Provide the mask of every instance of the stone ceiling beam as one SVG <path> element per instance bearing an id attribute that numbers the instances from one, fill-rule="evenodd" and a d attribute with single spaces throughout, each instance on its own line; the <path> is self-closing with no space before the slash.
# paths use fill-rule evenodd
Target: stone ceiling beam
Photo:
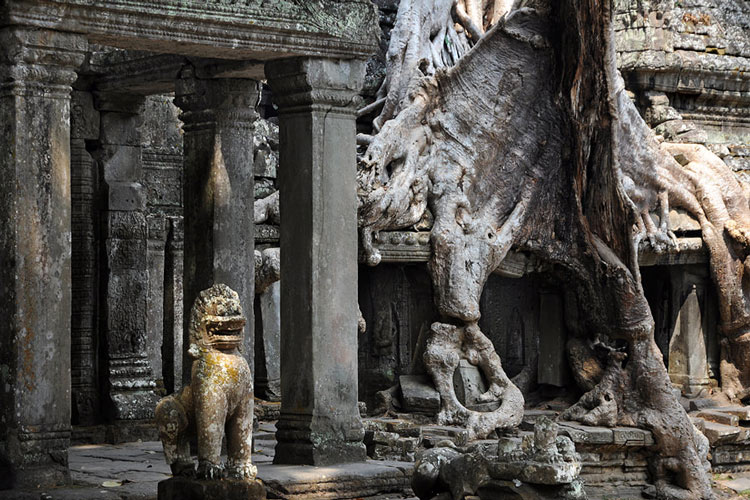
<path id="1" fill-rule="evenodd" d="M 292 56 L 318 56 L 344 58 L 365 58 L 375 50 L 379 34 L 378 19 L 374 4 L 366 0 L 324 0 L 317 2 L 298 0 L 279 0 L 272 2 L 253 0 L 228 4 L 216 1 L 180 0 L 12 0 L 4 3 L 4 12 L 0 13 L 0 25 L 23 25 L 84 34 L 91 42 L 120 48 L 225 59 L 266 60 Z"/>

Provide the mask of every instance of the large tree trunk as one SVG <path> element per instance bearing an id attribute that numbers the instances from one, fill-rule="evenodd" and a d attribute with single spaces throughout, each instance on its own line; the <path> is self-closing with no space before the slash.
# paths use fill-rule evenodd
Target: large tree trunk
<path id="1" fill-rule="evenodd" d="M 536 1 L 503 17 L 455 66 L 408 81 L 409 97 L 394 118 L 384 122 L 361 161 L 359 174 L 360 222 L 363 243 L 373 265 L 380 260 L 371 243 L 373 232 L 416 224 L 428 206 L 435 218 L 431 237 L 434 254 L 429 264 L 439 310 L 451 324 L 434 324 L 424 359 L 444 401 L 440 419 L 465 424 L 474 436 L 517 423 L 524 402 L 503 371 L 495 350 L 478 328 L 479 297 L 489 274 L 500 264 L 511 247 L 534 254 L 559 276 L 576 285 L 580 303 L 586 303 L 581 329 L 624 343 L 623 350 L 613 350 L 602 380 L 566 416 L 589 423 L 608 425 L 635 425 L 652 430 L 661 452 L 651 467 L 661 495 L 676 498 L 711 498 L 711 491 L 705 467 L 705 438 L 697 432 L 675 397 L 653 335 L 653 320 L 642 290 L 637 263 L 637 239 L 642 223 L 641 212 L 626 191 L 626 162 L 631 173 L 648 170 L 658 149 L 632 141 L 634 137 L 652 135 L 628 100 L 615 67 L 610 3 L 593 0 Z M 484 399 L 500 399 L 502 407 L 488 415 L 477 415 L 456 402 L 448 377 L 461 356 L 480 366 L 492 383 Z M 646 147 L 642 155 L 631 155 L 631 151 Z"/>

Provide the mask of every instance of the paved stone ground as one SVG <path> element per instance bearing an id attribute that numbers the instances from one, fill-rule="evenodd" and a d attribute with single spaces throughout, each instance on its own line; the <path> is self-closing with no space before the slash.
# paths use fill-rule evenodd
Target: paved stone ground
<path id="1" fill-rule="evenodd" d="M 158 441 L 128 443 L 117 445 L 84 445 L 72 447 L 69 456 L 70 469 L 73 485 L 52 490 L 0 492 L 0 500 L 155 500 L 158 482 L 171 476 Z M 339 467 L 318 468 L 299 466 L 271 466 L 275 446 L 274 433 L 275 429 L 272 424 L 261 424 L 259 431 L 255 435 L 255 453 L 253 458 L 259 469 L 259 477 L 271 488 L 282 485 L 292 498 L 303 498 L 298 495 L 300 491 L 310 490 L 309 498 L 326 498 L 332 492 L 324 490 L 326 484 L 340 484 L 347 481 L 356 486 L 358 480 L 364 485 L 380 482 L 396 481 L 410 474 L 410 464 L 390 461 L 355 464 Z M 714 484 L 717 497 L 722 500 L 750 498 L 750 473 L 714 474 Z M 416 499 L 397 494 L 384 494 L 368 497 L 373 500 Z M 320 488 L 320 494 L 315 493 L 315 488 Z"/>
<path id="2" fill-rule="evenodd" d="M 50 490 L 0 492 L 0 500 L 156 500 L 158 482 L 172 476 L 164 458 L 161 443 L 156 441 L 148 441 L 115 445 L 101 444 L 74 446 L 69 451 L 69 463 L 73 485 Z M 369 462 L 362 464 L 351 464 L 338 467 L 319 468 L 302 466 L 271 466 L 275 446 L 274 425 L 263 423 L 255 435 L 254 463 L 259 467 L 259 477 L 270 487 L 282 487 L 291 492 L 290 498 L 299 498 L 298 492 L 307 490 L 324 489 L 326 484 L 340 485 L 346 482 L 356 487 L 358 479 L 365 486 L 377 481 L 384 483 L 402 480 L 410 476 L 411 464 L 399 462 Z M 410 498 L 397 494 L 386 494 L 368 498 L 381 500 Z M 310 498 L 323 498 L 331 493 L 322 491 L 319 495 L 313 494 Z"/>

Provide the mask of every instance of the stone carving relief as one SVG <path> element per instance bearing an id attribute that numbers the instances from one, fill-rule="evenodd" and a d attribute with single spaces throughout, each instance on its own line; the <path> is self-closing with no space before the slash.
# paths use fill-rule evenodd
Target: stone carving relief
<path id="1" fill-rule="evenodd" d="M 251 463 L 253 411 L 253 381 L 247 362 L 240 352 L 246 320 L 241 307 L 238 294 L 225 285 L 217 284 L 200 293 L 193 306 L 190 319 L 190 348 L 188 352 L 193 359 L 191 383 L 178 394 L 164 397 L 156 407 L 156 419 L 166 458 L 174 474 L 192 476 L 196 471 L 190 452 L 190 436 L 198 436 L 198 478 L 217 479 L 225 474 L 220 458 L 222 439 L 226 430 L 228 460 L 226 466 L 226 476 L 241 479 L 254 479 L 258 469 Z"/>

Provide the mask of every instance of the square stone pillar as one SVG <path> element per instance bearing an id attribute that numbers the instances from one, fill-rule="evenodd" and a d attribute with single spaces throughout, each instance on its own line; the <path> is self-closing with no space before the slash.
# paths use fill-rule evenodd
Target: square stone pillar
<path id="1" fill-rule="evenodd" d="M 72 295 L 71 340 L 72 422 L 79 425 L 94 425 L 100 413 L 97 358 L 98 346 L 97 305 L 98 299 L 98 263 L 99 243 L 97 238 L 98 228 L 98 176 L 96 163 L 86 148 L 86 141 L 99 139 L 99 114 L 94 107 L 93 96 L 90 92 L 74 91 L 72 95 L 71 122 L 71 192 L 72 214 Z"/>
<path id="2" fill-rule="evenodd" d="M 705 295 L 702 285 L 692 285 L 690 290 L 680 308 L 669 345 L 668 372 L 672 383 L 679 387 L 684 395 L 688 397 L 697 397 L 710 386 L 711 382 L 708 372 L 707 352 L 703 328 L 702 299 Z"/>
<path id="3" fill-rule="evenodd" d="M 163 309 L 164 313 L 164 344 L 162 349 L 164 368 L 164 380 L 166 390 L 170 393 L 177 392 L 182 388 L 184 344 L 183 325 L 183 217 L 168 217 L 169 229 L 166 245 L 164 303 Z"/>
<path id="4" fill-rule="evenodd" d="M 253 127 L 257 118 L 258 82 L 250 79 L 202 79 L 195 76 L 193 66 L 186 66 L 176 82 L 175 104 L 182 110 L 180 118 L 183 122 L 184 140 L 184 275 L 183 290 L 185 347 L 189 345 L 189 331 L 190 311 L 197 294 L 216 283 L 224 283 L 238 293 L 247 322 L 244 334 L 243 353 L 252 369 L 254 358 L 253 306 L 254 302 L 254 223 Z M 190 379 L 192 358 L 184 356 L 183 382 Z"/>
<path id="5" fill-rule="evenodd" d="M 569 370 L 566 352 L 567 334 L 565 326 L 563 297 L 555 291 L 549 290 L 540 290 L 539 321 L 539 346 L 538 369 L 538 383 L 562 387 L 567 386 Z"/>
<path id="6" fill-rule="evenodd" d="M 270 401 L 281 401 L 280 374 L 280 294 L 281 288 L 280 281 L 272 283 L 266 290 L 256 296 L 256 307 L 255 330 L 256 335 L 255 354 L 256 361 L 255 380 L 256 395 Z"/>
<path id="7" fill-rule="evenodd" d="M 281 380 L 282 405 L 280 419 L 277 425 L 275 463 L 323 465 L 364 460 L 366 455 L 362 441 L 364 433 L 358 409 L 357 360 L 357 211 L 356 188 L 355 111 L 364 72 L 365 62 L 295 58 L 268 62 L 265 71 L 279 109 L 280 143 L 279 190 L 283 222 L 281 226 Z"/>
<path id="8" fill-rule="evenodd" d="M 0 29 L 0 211 L 0 341 L 0 455 L 6 457 L 17 470 L 20 484 L 41 485 L 62 481 L 67 475 L 67 450 L 70 438 L 71 404 L 71 232 L 70 116 L 71 85 L 76 79 L 75 71 L 83 61 L 87 43 L 81 36 L 46 30 L 5 27 Z"/>
<path id="9" fill-rule="evenodd" d="M 101 93 L 96 95 L 96 105 L 100 112 L 100 126 L 99 149 L 95 154 L 103 174 L 104 205 L 102 218 L 103 262 L 101 273 L 103 298 L 101 320 L 106 349 L 107 385 L 106 415 L 113 420 L 140 420 L 152 418 L 155 405 L 158 400 L 155 390 L 156 386 L 147 353 L 150 332 L 147 327 L 148 302 L 147 225 L 145 210 L 146 196 L 143 180 L 140 140 L 141 112 L 144 97 L 127 94 Z"/>

